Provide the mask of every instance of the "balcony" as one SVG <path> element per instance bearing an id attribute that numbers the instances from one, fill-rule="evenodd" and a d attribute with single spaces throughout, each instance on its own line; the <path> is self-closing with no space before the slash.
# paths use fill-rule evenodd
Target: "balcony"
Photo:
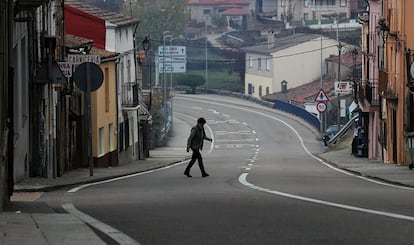
<path id="1" fill-rule="evenodd" d="M 138 85 L 135 83 L 127 83 L 122 85 L 121 86 L 121 105 L 122 109 L 128 110 L 129 109 L 133 109 L 139 105 L 138 96 Z"/>
<path id="2" fill-rule="evenodd" d="M 370 112 L 379 111 L 379 107 L 380 103 L 379 99 L 373 99 L 377 97 L 374 93 L 377 93 L 377 89 L 370 84 L 366 84 L 365 86 L 359 86 L 358 95 L 358 99 L 359 105 L 362 111 L 365 112 Z"/>

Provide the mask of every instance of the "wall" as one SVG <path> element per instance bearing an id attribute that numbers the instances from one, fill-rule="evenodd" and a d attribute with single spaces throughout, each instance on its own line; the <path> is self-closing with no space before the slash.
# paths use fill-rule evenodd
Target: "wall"
<path id="1" fill-rule="evenodd" d="M 287 81 L 288 88 L 293 88 L 315 80 L 321 77 L 321 67 L 324 63 L 323 61 L 321 65 L 321 43 L 320 38 L 318 38 L 280 51 L 272 54 L 273 56 L 273 92 L 278 92 L 282 90 L 280 84 L 283 80 Z M 322 56 L 323 60 L 330 55 L 337 53 L 336 41 L 334 40 L 323 38 L 322 51 Z M 299 71 L 301 72 L 294 72 Z"/>
<path id="2" fill-rule="evenodd" d="M 18 182 L 29 176 L 29 99 L 28 89 L 29 80 L 28 36 L 28 31 L 25 23 L 14 23 L 13 46 L 12 54 L 14 58 L 13 60 L 14 76 L 14 91 L 13 100 L 14 108 L 13 106 L 14 118 L 14 176 L 15 182 Z"/>
<path id="3" fill-rule="evenodd" d="M 116 92 L 116 65 L 114 61 L 110 61 L 101 64 L 100 66 L 104 75 L 104 81 L 100 88 L 91 94 L 92 112 L 92 148 L 93 158 L 98 159 L 104 157 L 117 149 L 117 136 L 116 132 L 117 126 L 117 115 Z M 99 153 L 99 128 L 103 128 L 104 135 L 103 144 L 104 147 L 103 152 Z M 104 164 L 107 166 L 116 166 L 118 163 L 108 161 Z M 112 124 L 112 132 L 109 131 L 109 125 Z M 112 142 L 108 142 L 110 138 Z"/>

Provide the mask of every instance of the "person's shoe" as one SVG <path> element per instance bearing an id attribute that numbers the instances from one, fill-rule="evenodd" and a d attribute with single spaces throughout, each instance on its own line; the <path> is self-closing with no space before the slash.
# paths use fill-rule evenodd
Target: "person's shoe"
<path id="1" fill-rule="evenodd" d="M 184 172 L 184 176 L 185 175 L 189 178 L 193 177 L 187 172 Z"/>
<path id="2" fill-rule="evenodd" d="M 205 173 L 201 175 L 203 176 L 201 177 L 208 177 L 210 175 L 206 173 Z"/>

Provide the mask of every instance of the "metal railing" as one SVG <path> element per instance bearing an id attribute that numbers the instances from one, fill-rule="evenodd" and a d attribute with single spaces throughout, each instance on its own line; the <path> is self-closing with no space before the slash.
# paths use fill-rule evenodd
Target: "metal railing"
<path id="1" fill-rule="evenodd" d="M 126 83 L 121 85 L 121 104 L 123 108 L 129 108 L 138 106 L 139 103 L 138 98 L 138 85 L 135 83 Z"/>

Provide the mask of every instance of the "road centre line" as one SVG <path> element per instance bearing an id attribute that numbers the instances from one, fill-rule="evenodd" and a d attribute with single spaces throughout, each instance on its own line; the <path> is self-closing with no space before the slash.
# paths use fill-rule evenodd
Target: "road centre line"
<path id="1" fill-rule="evenodd" d="M 239 182 L 243 185 L 252 189 L 255 190 L 268 193 L 275 195 L 284 197 L 298 200 L 318 204 L 328 206 L 359 212 L 376 215 L 388 217 L 403 220 L 414 222 L 414 217 L 412 216 L 405 215 L 387 212 L 380 211 L 353 206 L 326 201 L 301 196 L 287 193 L 268 189 L 257 186 L 250 183 L 247 180 L 248 173 L 242 173 L 239 177 Z"/>

